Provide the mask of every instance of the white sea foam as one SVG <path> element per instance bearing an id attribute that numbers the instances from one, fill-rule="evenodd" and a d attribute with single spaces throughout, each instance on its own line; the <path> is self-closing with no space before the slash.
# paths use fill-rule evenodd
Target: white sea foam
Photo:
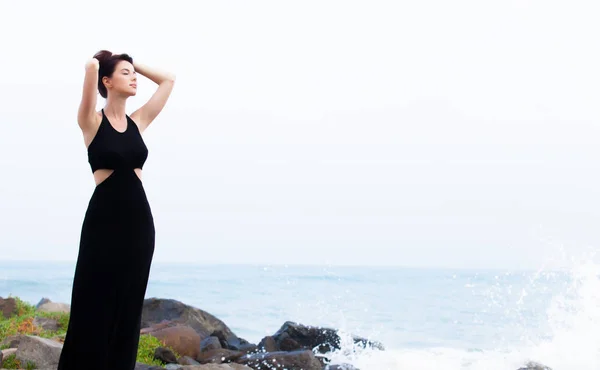
<path id="1" fill-rule="evenodd" d="M 333 364 L 350 364 L 362 370 L 436 370 L 440 369 L 449 370 L 467 369 L 478 370 L 517 370 L 531 361 L 545 365 L 555 370 L 596 370 L 600 368 L 600 265 L 589 261 L 578 265 L 569 272 L 568 282 L 560 293 L 554 295 L 546 311 L 549 322 L 549 333 L 532 332 L 528 338 L 524 338 L 522 346 L 515 348 L 501 348 L 486 351 L 449 348 L 405 349 L 389 349 L 382 351 L 371 349 L 364 349 L 354 344 L 349 335 L 341 332 L 343 349 L 327 354 Z M 533 289 L 536 285 L 533 280 L 529 289 Z"/>

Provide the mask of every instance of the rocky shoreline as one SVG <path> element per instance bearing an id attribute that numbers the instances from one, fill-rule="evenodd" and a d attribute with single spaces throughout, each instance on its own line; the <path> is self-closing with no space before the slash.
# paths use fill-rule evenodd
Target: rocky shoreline
<path id="1" fill-rule="evenodd" d="M 207 312 L 172 299 L 149 298 L 144 301 L 140 336 L 150 336 L 157 339 L 160 344 L 153 348 L 153 360 L 164 365 L 137 363 L 135 370 L 157 370 L 161 369 L 180 370 L 256 370 L 275 369 L 298 370 L 359 370 L 349 364 L 331 363 L 327 354 L 340 348 L 341 339 L 336 329 L 310 326 L 292 322 L 285 322 L 276 333 L 263 338 L 259 343 L 251 343 L 235 334 L 224 322 Z M 3 338 L 0 330 L 0 370 L 12 359 L 36 369 L 56 370 L 64 336 L 64 322 L 40 314 L 27 322 L 27 329 Z M 62 303 L 56 303 L 44 298 L 35 307 L 35 313 L 56 313 L 69 316 L 69 305 Z M 18 315 L 18 302 L 13 298 L 0 299 L 0 323 Z M 385 351 L 383 343 L 356 336 L 351 336 L 355 346 Z M 550 370 L 550 368 L 534 363 L 530 363 L 517 370 Z M 46 338 L 35 334 L 36 330 L 48 333 L 59 332 L 62 328 L 63 334 L 52 335 Z M 384 370 L 380 369 L 361 369 L 366 370 Z"/>

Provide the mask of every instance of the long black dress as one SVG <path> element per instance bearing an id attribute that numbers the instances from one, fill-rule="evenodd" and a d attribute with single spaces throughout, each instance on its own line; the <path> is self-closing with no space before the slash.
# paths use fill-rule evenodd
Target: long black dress
<path id="1" fill-rule="evenodd" d="M 148 155 L 148 151 L 136 124 L 127 115 L 127 129 L 122 133 L 113 128 L 102 110 L 102 121 L 96 135 L 88 147 L 88 158 L 93 172 L 99 169 L 113 169 L 112 175 L 96 186 L 88 206 L 83 223 L 72 291 L 70 319 L 57 370 L 134 370 L 139 340 L 142 309 L 154 250 L 155 236 L 154 221 L 144 188 L 134 169 L 143 167 Z"/>

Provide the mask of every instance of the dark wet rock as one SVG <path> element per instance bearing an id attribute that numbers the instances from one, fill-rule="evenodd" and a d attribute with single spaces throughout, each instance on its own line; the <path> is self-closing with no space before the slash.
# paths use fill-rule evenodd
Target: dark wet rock
<path id="1" fill-rule="evenodd" d="M 330 359 L 322 355 L 316 354 L 315 356 L 319 361 L 323 367 L 325 367 L 330 364 Z"/>
<path id="2" fill-rule="evenodd" d="M 533 362 L 528 362 L 525 366 L 518 369 L 519 370 L 552 370 L 551 368 L 546 366 L 539 363 Z"/>
<path id="3" fill-rule="evenodd" d="M 257 350 L 257 345 L 248 342 L 240 338 L 239 339 L 231 339 L 227 341 L 228 347 L 228 349 L 245 352 L 252 352 L 256 350 Z"/>
<path id="4" fill-rule="evenodd" d="M 209 350 L 205 352 L 201 352 L 199 356 L 195 357 L 197 361 L 202 364 L 213 363 L 217 364 L 222 363 L 235 362 L 246 353 L 227 349 L 215 349 L 213 350 Z"/>
<path id="5" fill-rule="evenodd" d="M 289 370 L 322 370 L 323 368 L 321 362 L 317 359 L 312 351 L 306 350 L 287 352 L 282 351 L 263 353 L 248 354 L 243 356 L 235 362 L 246 365 L 254 369 L 263 368 L 279 368 Z"/>
<path id="6" fill-rule="evenodd" d="M 210 351 L 208 350 L 222 349 L 223 347 L 219 339 L 215 336 L 211 336 L 202 340 L 200 344 L 200 351 L 203 352 Z"/>
<path id="7" fill-rule="evenodd" d="M 302 347 L 297 341 L 291 338 L 288 334 L 284 332 L 280 338 L 279 341 L 279 348 L 283 351 L 292 351 L 301 349 Z"/>
<path id="8" fill-rule="evenodd" d="M 326 353 L 340 348 L 340 337 L 334 329 L 309 326 L 303 325 L 288 321 L 272 336 L 280 350 L 284 350 L 282 343 L 285 348 L 293 348 L 297 345 L 304 349 L 315 350 L 321 353 Z M 363 347 L 367 347 L 384 350 L 384 346 L 380 342 L 371 341 L 361 337 L 352 336 L 354 343 Z"/>
<path id="9" fill-rule="evenodd" d="M 278 344 L 272 336 L 267 336 L 260 341 L 258 345 L 258 350 L 264 352 L 275 352 L 279 350 Z"/>
<path id="10" fill-rule="evenodd" d="M 16 300 L 13 298 L 4 298 L 0 297 L 0 312 L 5 319 L 7 319 L 13 316 L 18 314 L 17 305 Z"/>
<path id="11" fill-rule="evenodd" d="M 228 336 L 221 330 L 215 330 L 209 335 L 218 339 L 220 344 L 222 348 L 224 348 L 228 349 Z"/>
<path id="12" fill-rule="evenodd" d="M 188 356 L 183 356 L 178 359 L 178 363 L 182 365 L 200 365 L 200 363 L 192 358 Z"/>
<path id="13" fill-rule="evenodd" d="M 158 347 L 157 349 L 156 347 L 154 354 L 154 358 L 162 361 L 168 364 L 173 363 L 178 363 L 176 355 L 169 349 L 167 348 L 162 347 Z"/>

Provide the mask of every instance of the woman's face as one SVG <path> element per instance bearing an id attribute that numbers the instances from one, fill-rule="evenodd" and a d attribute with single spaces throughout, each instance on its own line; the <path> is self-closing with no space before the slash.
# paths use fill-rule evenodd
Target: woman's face
<path id="1" fill-rule="evenodd" d="M 137 91 L 137 76 L 132 64 L 127 61 L 120 61 L 115 67 L 115 69 L 111 77 L 104 77 L 103 82 L 107 88 L 108 94 L 115 94 L 129 96 L 135 96 Z"/>

